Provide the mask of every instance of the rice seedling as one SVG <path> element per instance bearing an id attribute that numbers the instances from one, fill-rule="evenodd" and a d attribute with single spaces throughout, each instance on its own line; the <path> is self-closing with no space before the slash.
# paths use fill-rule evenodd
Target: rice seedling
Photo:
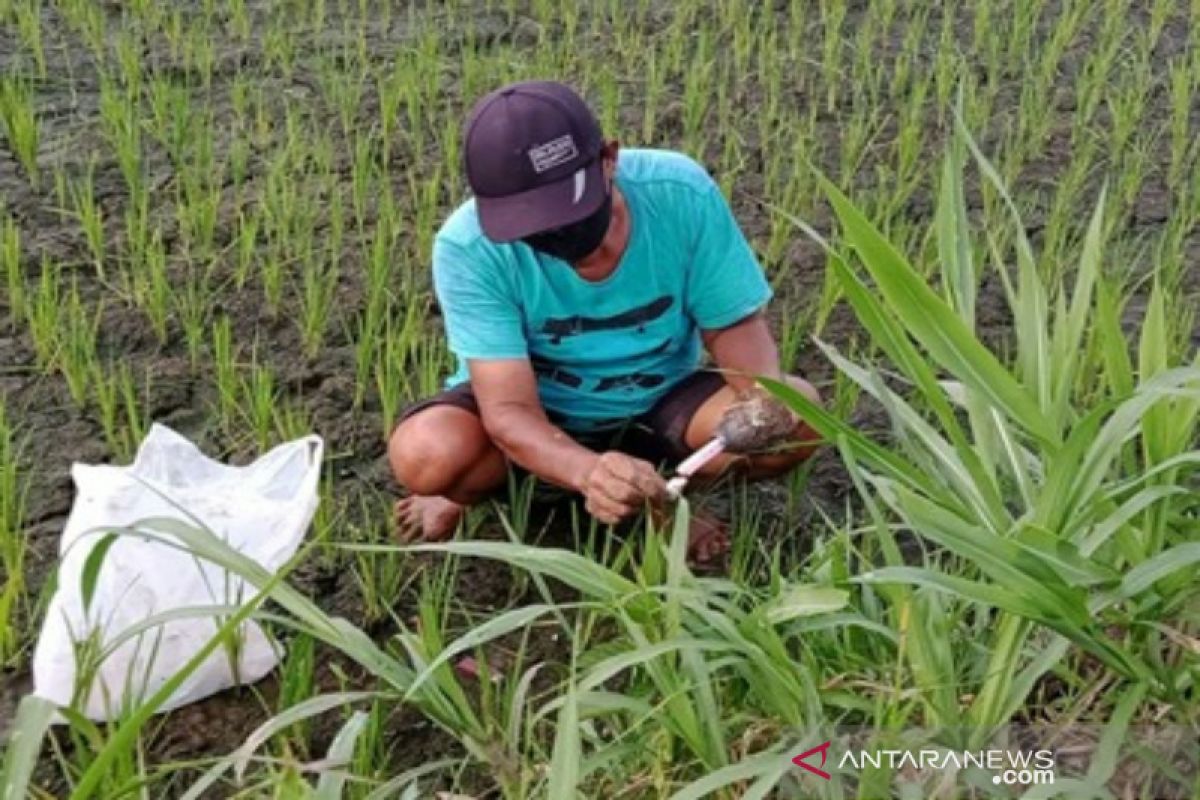
<path id="1" fill-rule="evenodd" d="M 14 219 L 6 214 L 0 230 L 0 258 L 3 262 L 6 282 L 8 314 L 10 320 L 14 323 L 26 316 L 26 299 L 25 278 L 22 266 L 21 231 Z"/>
<path id="2" fill-rule="evenodd" d="M 26 592 L 24 565 L 28 544 L 22 530 L 25 514 L 28 479 L 21 468 L 26 456 L 26 443 L 15 428 L 3 403 L 0 403 L 0 566 L 3 570 L 3 587 L 0 591 L 0 663 L 10 667 L 19 655 L 25 639 L 25 632 L 21 629 L 25 612 Z"/>
<path id="3" fill-rule="evenodd" d="M 0 117 L 9 146 L 19 161 L 35 191 L 40 183 L 40 174 L 37 160 L 40 137 L 39 123 L 34 106 L 33 90 L 28 81 L 13 73 L 0 80 Z"/>
<path id="4" fill-rule="evenodd" d="M 102 75 L 100 85 L 100 115 L 105 139 L 115 155 L 127 188 L 132 197 L 140 198 L 145 190 L 142 169 L 141 129 L 138 98 L 131 95 L 112 80 Z"/>
<path id="5" fill-rule="evenodd" d="M 59 317 L 61 313 L 60 305 L 62 293 L 60 271 L 59 265 L 51 261 L 47 256 L 43 256 L 37 285 L 30 298 L 27 308 L 27 323 L 35 352 L 37 365 L 40 370 L 47 372 L 53 368 L 59 353 Z"/>
<path id="6" fill-rule="evenodd" d="M 99 303 L 94 310 L 87 308 L 80 298 L 78 284 L 74 281 L 58 322 L 61 327 L 56 335 L 60 350 L 58 362 L 71 396 L 78 407 L 83 408 L 87 404 L 89 384 L 97 362 L 96 345 L 103 313 L 103 302 Z"/>
<path id="7" fill-rule="evenodd" d="M 267 448 L 273 440 L 276 408 L 279 397 L 274 374 L 270 367 L 255 360 L 250 365 L 249 374 L 241 380 L 241 400 L 239 404 L 243 410 L 244 419 L 258 447 Z"/>

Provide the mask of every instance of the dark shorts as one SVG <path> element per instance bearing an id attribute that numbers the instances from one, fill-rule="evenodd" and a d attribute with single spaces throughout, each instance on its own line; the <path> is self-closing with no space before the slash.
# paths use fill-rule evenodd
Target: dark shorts
<path id="1" fill-rule="evenodd" d="M 682 460 L 691 452 L 685 441 L 686 428 L 700 407 L 726 383 L 718 372 L 699 370 L 680 381 L 649 410 L 610 431 L 581 433 L 568 432 L 581 444 L 595 450 L 615 449 L 657 464 Z M 400 422 L 428 408 L 439 405 L 448 405 L 479 415 L 479 408 L 469 382 L 463 382 L 408 407 L 401 416 Z"/>

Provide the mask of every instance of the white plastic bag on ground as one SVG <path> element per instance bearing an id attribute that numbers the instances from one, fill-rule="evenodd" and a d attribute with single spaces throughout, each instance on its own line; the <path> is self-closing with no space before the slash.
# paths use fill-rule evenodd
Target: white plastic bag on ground
<path id="1" fill-rule="evenodd" d="M 76 643 L 92 636 L 103 645 L 152 615 L 185 607 L 240 604 L 255 594 L 241 579 L 178 548 L 133 536 L 117 535 L 100 565 L 89 607 L 85 610 L 81 577 L 93 546 L 106 538 L 105 527 L 130 525 L 154 517 L 168 517 L 192 524 L 180 506 L 232 546 L 273 572 L 281 567 L 296 551 L 317 507 L 322 441 L 315 435 L 278 446 L 246 467 L 227 466 L 206 457 L 194 444 L 165 426 L 154 424 L 130 466 L 74 464 L 72 474 L 77 494 L 61 540 L 57 589 L 51 599 L 33 659 L 34 693 L 63 706 L 71 703 L 76 691 Z M 92 719 L 108 719 L 152 694 L 214 636 L 221 621 L 210 616 L 173 620 L 120 644 L 99 666 L 86 697 L 76 708 Z M 172 695 L 161 711 L 181 706 L 236 684 L 257 682 L 279 662 L 278 648 L 255 622 L 241 627 L 239 646 L 234 651 L 220 646 Z"/>

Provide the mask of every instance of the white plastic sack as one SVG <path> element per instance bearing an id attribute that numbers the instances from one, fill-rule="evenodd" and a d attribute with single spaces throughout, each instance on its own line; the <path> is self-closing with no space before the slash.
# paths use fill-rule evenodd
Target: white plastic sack
<path id="1" fill-rule="evenodd" d="M 129 525 L 154 517 L 169 517 L 194 525 L 178 507 L 184 508 L 225 541 L 272 572 L 280 568 L 296 551 L 317 507 L 322 440 L 314 435 L 278 446 L 247 467 L 227 466 L 205 457 L 194 444 L 165 426 L 154 424 L 130 466 L 74 464 L 72 474 L 77 494 L 61 540 L 57 591 L 51 599 L 33 659 L 34 693 L 61 705 L 69 705 L 76 691 L 76 643 L 94 633 L 103 644 L 152 615 L 185 607 L 240 604 L 255 594 L 241 579 L 178 548 L 134 536 L 118 535 L 101 563 L 89 608 L 85 611 L 81 577 L 90 552 L 107 534 L 100 528 Z M 109 719 L 152 694 L 214 636 L 220 621 L 208 616 L 173 620 L 120 644 L 101 664 L 79 709 L 91 719 Z M 279 662 L 278 648 L 253 621 L 242 625 L 236 671 L 229 650 L 220 646 L 172 695 L 161 711 L 184 705 L 236 684 L 257 682 Z"/>

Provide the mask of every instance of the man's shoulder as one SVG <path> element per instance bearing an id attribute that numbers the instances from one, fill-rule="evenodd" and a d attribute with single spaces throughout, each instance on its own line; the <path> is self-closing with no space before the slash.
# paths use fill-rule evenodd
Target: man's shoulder
<path id="1" fill-rule="evenodd" d="M 435 241 L 440 244 L 449 244 L 462 249 L 472 250 L 491 243 L 482 230 L 475 207 L 475 201 L 473 197 L 461 203 L 444 221 L 436 234 Z"/>
<path id="2" fill-rule="evenodd" d="M 714 183 L 707 170 L 693 158 L 679 151 L 637 148 L 621 149 L 619 173 L 621 180 L 642 186 L 662 186 L 682 189 L 702 193 L 711 190 Z"/>

